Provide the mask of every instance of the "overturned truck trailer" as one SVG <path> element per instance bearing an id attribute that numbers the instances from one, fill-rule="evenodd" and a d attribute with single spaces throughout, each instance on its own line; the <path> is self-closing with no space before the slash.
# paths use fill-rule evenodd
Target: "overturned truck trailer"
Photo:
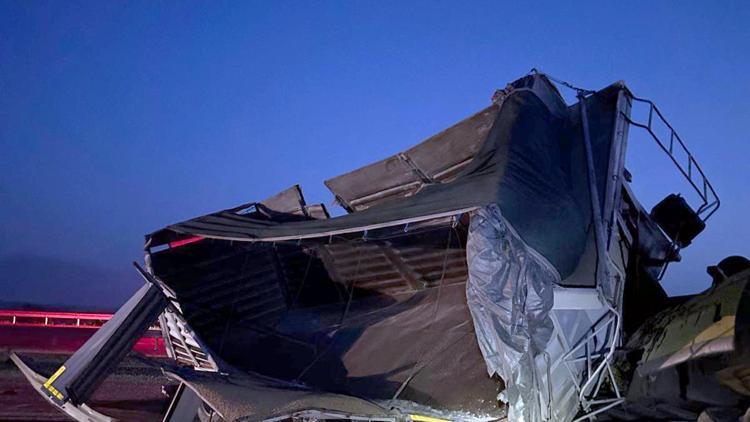
<path id="1" fill-rule="evenodd" d="M 732 290 L 680 301 L 668 298 L 658 282 L 667 266 L 700 232 L 720 203 L 710 183 L 671 125 L 666 140 L 653 127 L 664 119 L 652 103 L 635 97 L 621 82 L 595 92 L 577 89 L 577 103 L 568 106 L 549 77 L 534 71 L 495 93 L 491 105 L 410 149 L 325 182 L 347 214 L 331 219 L 324 205 L 307 205 L 297 185 L 272 197 L 171 225 L 146 236 L 145 285 L 90 341 L 50 378 L 32 372 L 17 355 L 14 359 L 49 401 L 79 420 L 107 420 L 105 416 L 86 406 L 86 399 L 158 313 L 173 365 L 164 371 L 182 384 L 164 420 L 355 420 L 566 421 L 596 417 L 629 419 L 694 417 L 710 406 L 740 409 L 747 405 L 750 271 L 727 274 L 713 288 Z M 646 129 L 696 191 L 701 203 L 692 208 L 680 195 L 669 195 L 649 213 L 635 199 L 624 164 L 628 132 L 636 127 Z M 703 381 L 681 366 L 720 356 L 710 369 L 730 371 L 720 380 L 701 370 Z M 684 328 L 686 318 L 712 311 L 692 332 Z M 630 116 L 632 106 L 646 106 L 648 119 L 638 122 Z M 726 399 L 721 404 L 704 398 L 709 390 Z"/>

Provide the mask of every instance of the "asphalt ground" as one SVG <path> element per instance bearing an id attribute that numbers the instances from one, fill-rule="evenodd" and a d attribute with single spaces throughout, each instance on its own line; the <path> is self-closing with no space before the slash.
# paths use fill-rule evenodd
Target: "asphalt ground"
<path id="1" fill-rule="evenodd" d="M 96 391 L 88 403 L 95 410 L 123 421 L 161 421 L 170 399 L 162 390 L 172 391 L 177 385 L 163 375 L 160 368 L 160 360 L 130 354 Z M 0 404 L 0 421 L 69 421 L 66 416 L 43 399 L 39 393 L 35 391 L 9 358 L 9 348 L 0 346 Z M 45 376 L 53 373 L 68 357 L 64 354 L 19 352 L 19 356 L 33 369 Z"/>

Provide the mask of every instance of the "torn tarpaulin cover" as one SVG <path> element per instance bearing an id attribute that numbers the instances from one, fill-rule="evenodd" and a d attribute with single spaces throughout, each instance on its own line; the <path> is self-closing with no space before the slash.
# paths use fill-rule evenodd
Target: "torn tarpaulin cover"
<path id="1" fill-rule="evenodd" d="M 535 356 L 544 350 L 553 332 L 553 322 L 549 315 L 553 305 L 553 285 L 560 282 L 560 276 L 551 264 L 523 242 L 505 219 L 496 204 L 477 210 L 472 216 L 467 243 L 468 279 L 466 287 L 468 305 L 472 315 L 477 339 L 486 363 L 489 376 L 497 374 L 506 382 L 505 401 L 512 403 L 509 410 L 509 419 L 515 421 L 532 421 L 541 420 L 541 406 L 538 398 L 535 371 Z"/>
<path id="2" fill-rule="evenodd" d="M 541 411 L 538 402 L 560 402 L 533 396 L 535 385 L 544 384 L 534 373 L 533 361 L 547 358 L 551 325 L 548 315 L 552 302 L 552 285 L 576 272 L 590 236 L 590 200 L 581 144 L 575 128 L 580 114 L 569 108 L 542 75 L 532 75 L 515 82 L 501 102 L 491 129 L 471 161 L 454 178 L 442 183 L 426 183 L 416 192 L 332 219 L 277 221 L 230 209 L 172 225 L 150 236 L 148 245 L 159 245 L 175 234 L 206 237 L 210 240 L 152 254 L 154 272 L 177 292 L 190 325 L 219 357 L 240 368 L 287 381 L 303 382 L 311 387 L 376 400 L 406 400 L 442 410 L 498 415 L 497 382 L 483 375 L 486 368 L 508 381 L 512 420 L 530 420 Z M 461 257 L 466 257 L 466 227 L 460 221 L 453 229 L 438 220 L 473 212 L 468 271 Z M 592 113 L 592 134 L 606 141 L 612 137 L 611 119 Z M 433 229 L 421 231 L 406 227 L 420 221 L 432 221 Z M 595 287 L 593 278 L 579 275 L 572 285 Z M 597 182 L 606 180 L 607 165 L 597 166 Z M 563 397 L 573 410 L 579 402 L 572 395 Z M 590 109 L 612 110 L 609 102 Z M 402 225 L 398 232 L 384 230 Z M 444 238 L 455 229 L 457 236 Z M 470 328 L 472 315 L 476 333 Z M 279 361 L 280 354 L 292 358 Z"/>

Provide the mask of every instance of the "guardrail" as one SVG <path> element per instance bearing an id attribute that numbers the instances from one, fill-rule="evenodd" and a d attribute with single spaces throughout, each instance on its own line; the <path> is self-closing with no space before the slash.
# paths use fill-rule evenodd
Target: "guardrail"
<path id="1" fill-rule="evenodd" d="M 48 327 L 53 328 L 65 328 L 98 329 L 111 318 L 114 314 L 106 313 L 96 313 L 52 311 L 18 310 L 0 310 L 0 326 Z M 149 328 L 150 331 L 161 331 L 157 323 Z"/>

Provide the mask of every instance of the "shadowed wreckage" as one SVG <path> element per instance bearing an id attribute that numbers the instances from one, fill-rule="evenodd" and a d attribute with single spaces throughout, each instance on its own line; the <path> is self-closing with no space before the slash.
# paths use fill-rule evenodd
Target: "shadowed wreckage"
<path id="1" fill-rule="evenodd" d="M 325 182 L 347 214 L 332 219 L 323 205 L 307 205 L 297 185 L 272 197 L 174 224 L 146 236 L 144 266 L 136 265 L 146 284 L 79 350 L 50 377 L 33 372 L 16 354 L 13 359 L 43 396 L 75 420 L 111 420 L 86 405 L 87 399 L 148 326 L 159 318 L 169 355 L 176 363 L 163 371 L 180 383 L 164 421 L 201 420 L 221 421 L 350 420 L 385 421 L 539 421 L 673 419 L 740 417 L 750 405 L 750 270 L 746 259 L 734 256 L 709 269 L 714 280 L 707 292 L 689 297 L 668 297 L 658 282 L 669 264 L 701 231 L 720 203 L 714 189 L 680 138 L 652 102 L 635 97 L 622 82 L 594 92 L 578 89 L 535 71 L 496 92 L 491 105 L 406 151 Z M 649 212 L 637 202 L 624 164 L 628 133 L 643 129 L 665 153 L 699 199 L 691 206 L 681 194 L 669 195 Z M 567 105 L 556 86 L 576 89 L 576 103 Z M 633 118 L 635 108 L 645 109 L 644 120 Z"/>

